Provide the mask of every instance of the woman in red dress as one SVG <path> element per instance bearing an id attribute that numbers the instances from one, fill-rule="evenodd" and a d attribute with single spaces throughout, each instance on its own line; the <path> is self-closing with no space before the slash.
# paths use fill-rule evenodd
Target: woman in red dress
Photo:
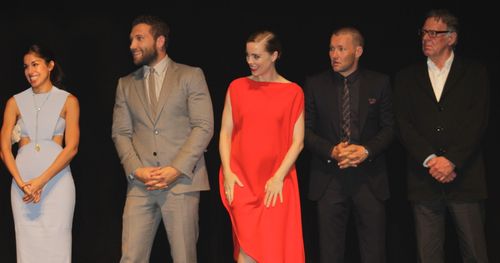
<path id="1" fill-rule="evenodd" d="M 287 80 L 276 72 L 275 63 L 281 54 L 281 47 L 274 33 L 267 31 L 259 31 L 250 36 L 246 44 L 246 59 L 251 71 L 251 76 L 235 79 L 228 88 L 223 112 L 219 147 L 222 163 L 219 176 L 221 198 L 231 218 L 234 244 L 234 259 L 238 262 L 281 263 L 305 262 L 302 232 L 300 200 L 296 170 L 294 164 L 303 147 L 304 129 L 304 98 L 302 90 L 298 85 Z"/>

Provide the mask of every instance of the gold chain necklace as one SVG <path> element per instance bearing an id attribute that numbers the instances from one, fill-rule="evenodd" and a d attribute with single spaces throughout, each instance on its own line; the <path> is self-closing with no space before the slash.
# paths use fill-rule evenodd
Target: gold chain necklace
<path id="1" fill-rule="evenodd" d="M 36 99 L 36 95 L 40 95 L 44 93 L 38 94 L 33 91 L 33 98 L 35 113 L 36 113 L 35 120 L 35 151 L 39 152 L 41 147 L 40 148 L 40 144 L 38 142 L 38 129 L 39 117 L 39 113 L 45 104 L 48 100 L 51 94 L 51 90 L 50 90 L 43 100 L 41 104 L 39 106 Z"/>

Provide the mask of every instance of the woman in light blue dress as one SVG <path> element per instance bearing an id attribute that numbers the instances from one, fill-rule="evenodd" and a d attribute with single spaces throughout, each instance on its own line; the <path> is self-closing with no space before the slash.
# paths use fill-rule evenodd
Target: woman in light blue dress
<path id="1" fill-rule="evenodd" d="M 0 142 L 2 159 L 13 178 L 11 190 L 11 201 L 15 225 L 17 262 L 29 263 L 33 262 L 42 263 L 71 262 L 71 235 L 75 198 L 75 188 L 69 164 L 77 152 L 79 141 L 79 105 L 76 97 L 54 86 L 59 85 L 63 74 L 50 52 L 39 45 L 32 45 L 24 56 L 24 74 L 31 87 L 9 99 L 5 109 Z M 12 151 L 11 142 L 14 127 L 18 127 L 20 131 L 18 138 L 19 147 L 15 159 Z"/>

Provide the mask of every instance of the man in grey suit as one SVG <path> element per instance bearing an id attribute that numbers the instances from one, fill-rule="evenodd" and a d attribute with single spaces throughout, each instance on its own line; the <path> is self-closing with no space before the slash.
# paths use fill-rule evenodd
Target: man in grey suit
<path id="1" fill-rule="evenodd" d="M 169 28 L 165 22 L 155 16 L 140 16 L 133 21 L 130 36 L 130 48 L 134 63 L 142 67 L 132 73 L 119 79 L 113 115 L 112 137 L 128 181 L 127 195 L 123 217 L 122 252 L 121 262 L 149 262 L 151 248 L 160 220 L 163 219 L 171 249 L 171 255 L 174 262 L 197 262 L 196 247 L 198 236 L 198 217 L 199 191 L 210 189 L 203 154 L 213 135 L 213 113 L 211 100 L 203 72 L 198 68 L 176 63 L 170 59 L 166 52 Z"/>

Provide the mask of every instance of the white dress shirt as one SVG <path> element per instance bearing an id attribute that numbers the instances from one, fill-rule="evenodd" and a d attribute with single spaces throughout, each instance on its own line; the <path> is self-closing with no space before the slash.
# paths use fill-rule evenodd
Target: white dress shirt
<path id="1" fill-rule="evenodd" d="M 428 72 L 434 93 L 437 100 L 438 101 L 440 100 L 444 86 L 450 70 L 454 57 L 454 53 L 452 52 L 450 56 L 446 61 L 443 67 L 440 70 L 432 60 L 428 58 L 427 61 L 428 68 Z"/>

